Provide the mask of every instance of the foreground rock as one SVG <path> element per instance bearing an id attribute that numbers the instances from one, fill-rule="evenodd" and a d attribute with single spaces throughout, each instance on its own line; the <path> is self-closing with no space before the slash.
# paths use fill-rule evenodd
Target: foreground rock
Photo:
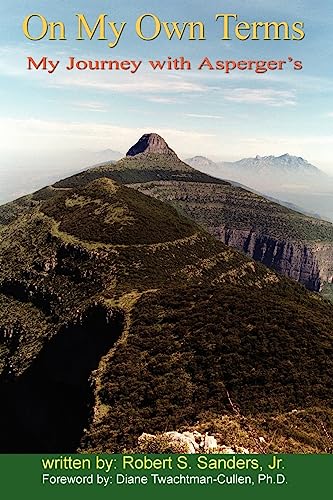
<path id="1" fill-rule="evenodd" d="M 143 433 L 138 439 L 139 451 L 142 453 L 164 453 L 168 452 L 173 453 L 184 453 L 193 454 L 197 453 L 216 454 L 244 454 L 255 453 L 246 448 L 235 446 L 234 448 L 222 444 L 218 444 L 218 440 L 214 436 L 207 433 L 202 434 L 197 431 L 186 431 L 182 433 L 173 431 L 154 435 L 145 433 Z"/>

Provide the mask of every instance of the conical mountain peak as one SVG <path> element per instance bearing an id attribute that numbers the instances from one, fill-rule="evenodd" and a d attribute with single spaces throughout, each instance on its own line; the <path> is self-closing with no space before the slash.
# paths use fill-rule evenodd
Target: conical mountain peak
<path id="1" fill-rule="evenodd" d="M 144 134 L 135 145 L 131 147 L 127 153 L 127 156 L 135 156 L 139 154 L 145 153 L 164 154 L 175 154 L 175 152 L 171 149 L 163 138 L 159 135 L 155 133 L 151 133 L 147 134 Z"/>

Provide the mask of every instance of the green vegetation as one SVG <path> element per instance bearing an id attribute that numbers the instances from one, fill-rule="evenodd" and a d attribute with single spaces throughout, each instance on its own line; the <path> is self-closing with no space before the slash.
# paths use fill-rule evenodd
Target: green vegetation
<path id="1" fill-rule="evenodd" d="M 87 184 L 87 183 L 102 177 L 109 178 L 121 184 L 129 184 L 149 182 L 154 180 L 165 181 L 174 180 L 179 181 L 223 184 L 229 184 L 224 181 L 213 178 L 211 176 L 195 170 L 183 162 L 174 154 L 166 154 L 168 155 L 148 153 L 150 154 L 141 154 L 134 157 L 126 157 L 114 164 L 108 164 L 90 169 L 78 174 L 57 182 L 54 186 L 57 188 L 79 187 Z"/>
<path id="2" fill-rule="evenodd" d="M 240 188 L 229 185 L 210 185 L 202 183 L 174 182 L 147 183 L 136 187 L 144 193 L 170 203 L 182 211 L 187 216 L 209 230 L 223 226 L 233 229 L 250 231 L 259 235 L 263 235 L 280 240 L 299 241 L 328 241 L 333 242 L 333 227 L 331 223 L 304 215 L 286 208 L 265 198 Z"/>
<path id="3" fill-rule="evenodd" d="M 92 398 L 86 403 L 91 411 L 82 433 L 80 451 L 112 452 L 136 448 L 139 434 L 201 427 L 220 434 L 232 446 L 232 434 L 237 446 L 250 446 L 254 436 L 264 433 L 267 451 L 327 452 L 332 431 L 333 379 L 333 308 L 327 300 L 280 276 L 215 239 L 184 215 L 189 216 L 209 230 L 223 224 L 291 240 L 332 241 L 331 225 L 290 211 L 258 196 L 210 178 L 210 185 L 197 173 L 178 160 L 153 155 L 148 158 L 140 155 L 111 166 L 98 167 L 10 204 L 1 212 L 0 267 L 0 399 L 11 393 L 8 387 L 24 387 L 25 376 L 33 383 L 36 364 L 40 377 L 47 368 L 40 360 L 49 345 L 48 356 L 61 375 L 62 359 L 52 359 L 52 340 L 84 330 L 84 336 L 97 335 L 91 323 L 82 328 L 83 320 L 92 306 L 97 312 L 94 318 L 106 334 L 114 335 L 115 325 L 112 319 L 120 315 L 115 343 L 100 360 L 91 377 Z M 113 181 L 118 175 L 125 176 L 130 183 L 139 178 L 155 182 L 136 185 L 134 190 Z M 24 390 L 18 391 L 24 405 Z M 66 378 L 67 393 L 72 381 Z M 173 204 L 174 208 L 154 198 Z M 145 196 L 139 189 L 154 197 Z"/>
<path id="4" fill-rule="evenodd" d="M 134 187 L 153 197 L 172 204 L 185 215 L 211 231 L 222 226 L 233 229 L 251 231 L 257 234 L 280 240 L 299 242 L 333 242 L 333 225 L 328 222 L 307 216 L 289 209 L 260 196 L 195 170 L 183 162 L 173 153 L 165 155 L 149 153 L 125 158 L 115 163 L 92 168 L 58 182 L 52 187 L 48 187 L 6 205 L 0 208 L 0 224 L 7 224 L 42 201 L 61 195 L 69 188 L 79 188 L 101 178 L 107 178 L 122 184 L 134 185 Z"/>
<path id="5" fill-rule="evenodd" d="M 252 416 L 246 416 L 239 414 L 226 414 L 222 415 L 211 410 L 200 414 L 199 423 L 190 428 L 191 431 L 213 434 L 219 442 L 236 450 L 242 446 L 256 453 L 310 453 L 314 454 L 323 453 L 333 453 L 333 437 L 331 431 L 333 427 L 333 410 L 312 407 L 304 410 L 295 408 L 288 412 L 274 415 L 267 414 Z M 181 431 L 189 429 L 184 427 Z"/>
<path id="6" fill-rule="evenodd" d="M 191 282 L 196 283 L 217 278 L 227 282 L 235 282 L 238 278 L 238 266 L 241 277 L 247 276 L 248 284 L 254 284 L 272 276 L 265 268 L 251 263 L 251 267 L 241 267 L 248 263 L 247 259 L 221 244 L 166 205 L 128 188 L 119 186 L 108 180 L 100 180 L 80 190 L 61 190 L 55 197 L 48 199 L 14 222 L 2 228 L 0 244 L 0 331 L 6 332 L 14 326 L 20 340 L 11 360 L 14 372 L 19 375 L 27 364 L 25 353 L 31 354 L 30 341 L 34 336 L 33 355 L 37 355 L 42 343 L 58 331 L 59 323 L 67 321 L 85 309 L 91 301 L 108 300 L 115 304 L 125 295 L 134 291 L 143 292 L 177 283 Z M 118 217 L 119 209 L 128 215 L 120 222 Z"/>
<path id="7" fill-rule="evenodd" d="M 283 280 L 280 285 L 266 288 L 265 293 L 255 288 L 250 290 L 230 285 L 214 287 L 188 287 L 172 288 L 142 296 L 132 311 L 132 324 L 125 344 L 119 346 L 112 356 L 112 361 L 102 377 L 99 398 L 102 404 L 110 409 L 104 421 L 92 427 L 84 444 L 90 449 L 101 449 L 104 442 L 109 449 L 116 449 L 129 444 L 134 447 L 137 436 L 144 432 L 152 433 L 189 427 L 201 418 L 202 412 L 213 411 L 220 415 L 233 413 L 227 393 L 243 415 L 260 420 L 263 415 L 275 417 L 289 411 L 314 407 L 328 408 L 332 406 L 333 392 L 331 383 L 333 346 L 332 341 L 333 316 L 331 306 L 316 301 L 299 287 Z M 122 428 L 110 436 L 108 428 L 117 429 L 117 422 L 122 422 Z M 135 407 L 130 403 L 135 393 Z M 126 438 L 121 429 L 126 429 Z"/>
<path id="8" fill-rule="evenodd" d="M 163 155 L 150 153 L 122 159 L 118 162 L 92 168 L 57 182 L 52 186 L 48 186 L 30 195 L 20 198 L 0 207 L 0 224 L 5 225 L 10 223 L 15 220 L 18 216 L 28 212 L 34 206 L 45 200 L 55 197 L 66 189 L 82 187 L 96 180 L 103 178 L 107 178 L 122 184 L 130 184 L 150 182 L 155 180 L 164 181 L 175 180 L 182 181 L 208 183 L 215 183 L 223 185 L 228 183 L 221 180 L 215 179 L 208 175 L 195 170 L 183 162 L 174 154 Z"/>
<path id="9" fill-rule="evenodd" d="M 162 203 L 156 200 L 148 200 L 146 196 L 122 186 L 116 186 L 112 180 L 100 179 L 88 185 L 88 187 L 69 192 L 65 190 L 62 194 L 45 202 L 42 207 L 42 212 L 58 222 L 60 231 L 70 234 L 82 240 L 118 245 L 128 245 L 161 243 L 193 235 L 195 230 L 192 224 L 186 219 L 178 215 L 175 209 L 170 209 Z"/>
<path id="10" fill-rule="evenodd" d="M 333 283 L 327 283 L 323 286 L 322 293 L 323 297 L 324 297 L 332 302 L 333 302 Z"/>
<path id="11" fill-rule="evenodd" d="M 192 426 L 180 426 L 180 432 L 198 433 L 202 436 L 206 434 L 215 436 L 219 446 L 225 446 L 232 449 L 236 453 L 244 453 L 244 448 L 250 452 L 263 454 L 270 453 L 315 453 L 333 453 L 333 437 L 329 430 L 333 428 L 333 411 L 314 407 L 303 410 L 294 409 L 289 412 L 274 415 L 266 414 L 259 416 L 244 416 L 239 413 L 225 414 L 217 413 L 213 410 L 205 411 L 200 415 L 196 424 Z M 180 442 L 170 440 L 166 434 L 157 433 L 154 437 L 148 434 L 140 437 L 138 445 L 130 451 L 136 453 L 187 453 L 186 446 Z"/>

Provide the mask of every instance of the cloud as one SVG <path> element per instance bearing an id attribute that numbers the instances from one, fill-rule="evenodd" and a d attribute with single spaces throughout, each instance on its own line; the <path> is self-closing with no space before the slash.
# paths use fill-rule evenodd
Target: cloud
<path id="1" fill-rule="evenodd" d="M 319 136 L 308 136 L 297 137 L 289 136 L 275 136 L 270 138 L 256 137 L 249 137 L 243 140 L 244 142 L 254 144 L 263 144 L 267 143 L 269 145 L 282 146 L 285 148 L 291 147 L 294 148 L 296 144 L 302 147 L 309 145 L 316 146 L 333 146 L 333 135 Z"/>
<path id="2" fill-rule="evenodd" d="M 216 136 L 213 134 L 182 130 L 182 129 L 154 126 L 154 122 L 143 127 L 121 127 L 114 124 L 55 121 L 32 119 L 21 119 L 1 118 L 0 123 L 0 134 L 2 138 L 1 152 L 9 152 L 13 155 L 18 153 L 16 144 L 20 144 L 20 150 L 22 155 L 27 151 L 50 151 L 50 155 L 56 150 L 74 150 L 79 148 L 90 149 L 95 151 L 109 147 L 122 151 L 126 150 L 145 133 L 156 132 L 166 138 L 174 149 L 182 150 L 184 145 L 189 147 L 200 140 L 209 140 Z"/>
<path id="3" fill-rule="evenodd" d="M 104 113 L 108 111 L 105 106 L 105 103 L 100 102 L 88 101 L 81 101 L 76 102 L 73 102 L 72 104 L 74 108 L 79 108 L 87 111 L 96 112 L 100 112 Z"/>
<path id="4" fill-rule="evenodd" d="M 81 90 L 91 90 L 127 94 L 157 94 L 161 95 L 186 94 L 200 93 L 211 90 L 212 86 L 194 80 L 189 76 L 178 75 L 162 71 L 160 73 L 154 72 L 144 62 L 135 74 L 120 70 L 94 71 L 90 70 L 80 71 L 73 70 L 72 72 L 65 69 L 68 59 L 58 53 L 48 52 L 48 58 L 55 61 L 59 59 L 60 63 L 55 72 L 51 74 L 41 70 L 27 70 L 27 54 L 26 47 L 2 46 L 0 50 L 0 74 L 13 77 L 28 79 L 45 88 L 71 88 Z M 34 53 L 34 58 L 37 62 L 43 55 L 40 47 Z M 89 58 L 89 54 L 81 58 L 95 60 L 96 56 Z M 117 56 L 116 60 L 123 60 Z"/>
<path id="5" fill-rule="evenodd" d="M 193 118 L 214 119 L 220 119 L 224 118 L 222 116 L 206 114 L 201 114 L 189 113 L 185 115 L 185 116 Z"/>
<path id="6" fill-rule="evenodd" d="M 177 78 L 170 75 L 155 75 L 151 76 L 143 72 L 135 75 L 123 74 L 115 74 L 111 79 L 103 74 L 96 77 L 88 73 L 76 75 L 62 75 L 48 81 L 48 86 L 60 88 L 68 86 L 72 88 L 76 87 L 96 90 L 109 91 L 126 94 L 148 93 L 161 94 L 188 93 L 199 93 L 207 91 L 210 87 L 206 85 L 190 81 L 183 78 Z"/>
<path id="7" fill-rule="evenodd" d="M 146 96 L 146 99 L 150 102 L 160 104 L 179 104 L 184 101 L 181 100 L 181 99 L 169 96 Z"/>
<path id="8" fill-rule="evenodd" d="M 277 90 L 268 88 L 236 88 L 234 89 L 229 89 L 224 91 L 224 96 L 225 100 L 238 103 L 255 104 L 259 104 L 278 107 L 285 106 L 292 106 L 296 105 L 296 101 L 295 92 L 292 90 Z"/>

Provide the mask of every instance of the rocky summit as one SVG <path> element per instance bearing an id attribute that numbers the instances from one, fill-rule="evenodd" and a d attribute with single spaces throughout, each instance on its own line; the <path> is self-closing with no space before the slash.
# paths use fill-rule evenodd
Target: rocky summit
<path id="1" fill-rule="evenodd" d="M 159 154 L 175 155 L 175 153 L 168 145 L 162 137 L 155 133 L 151 133 L 149 134 L 144 134 L 135 145 L 131 147 L 127 153 L 127 156 L 135 156 L 139 154 L 146 153 L 146 154 L 150 153 Z"/>
<path id="2" fill-rule="evenodd" d="M 162 172 L 170 176 L 190 176 L 189 186 L 211 185 L 212 194 L 218 185 L 230 189 L 229 183 L 204 183 L 195 171 L 178 160 L 173 162 L 175 170 L 167 169 L 166 155 L 150 153 L 128 158 L 111 167 L 98 168 L 60 182 L 14 204 L 16 211 L 0 228 L 0 451 L 16 453 L 119 452 L 137 449 L 141 433 L 152 434 L 147 450 L 171 452 L 165 442 L 165 433 L 197 432 L 216 436 L 221 444 L 235 449 L 262 450 L 266 452 L 328 452 L 332 449 L 333 411 L 333 307 L 327 301 L 219 241 L 198 224 L 184 215 L 185 211 L 115 181 L 113 175 L 139 173 L 154 175 L 156 185 Z M 200 204 L 201 194 L 192 191 L 194 207 Z M 207 192 L 207 204 L 215 201 Z"/>

